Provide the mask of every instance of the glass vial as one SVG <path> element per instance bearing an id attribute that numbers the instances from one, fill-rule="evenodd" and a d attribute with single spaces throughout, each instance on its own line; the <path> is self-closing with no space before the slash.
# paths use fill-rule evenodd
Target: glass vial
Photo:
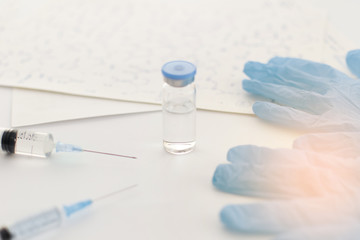
<path id="1" fill-rule="evenodd" d="M 194 81 L 194 77 L 196 73 L 196 67 L 191 63 L 184 61 L 173 61 L 165 64 L 162 68 L 162 73 L 164 77 L 164 82 L 162 92 L 163 102 L 162 100 L 163 123 L 163 144 L 166 151 L 173 154 L 185 154 L 194 150 L 196 142 L 196 89 Z"/>

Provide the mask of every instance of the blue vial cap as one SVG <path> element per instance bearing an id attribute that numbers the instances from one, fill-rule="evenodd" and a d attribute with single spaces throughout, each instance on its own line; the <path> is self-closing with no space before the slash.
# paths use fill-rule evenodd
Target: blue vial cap
<path id="1" fill-rule="evenodd" d="M 177 80 L 190 80 L 188 79 L 194 80 L 194 76 L 196 73 L 196 66 L 193 64 L 189 62 L 185 61 L 172 61 L 163 65 L 162 69 L 162 73 L 165 78 L 167 78 Z"/>

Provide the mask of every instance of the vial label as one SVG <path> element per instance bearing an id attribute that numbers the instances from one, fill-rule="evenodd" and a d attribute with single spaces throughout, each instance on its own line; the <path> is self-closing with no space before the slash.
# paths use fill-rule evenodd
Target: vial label
<path id="1" fill-rule="evenodd" d="M 34 132 L 29 131 L 19 130 L 18 133 L 17 137 L 18 141 L 20 140 L 35 141 L 36 141 L 36 136 Z"/>
<path id="2" fill-rule="evenodd" d="M 174 154 L 184 154 L 189 152 L 193 150 L 195 146 L 196 132 L 195 125 L 196 127 L 196 109 L 194 103 L 190 101 L 186 101 L 181 104 L 171 103 L 165 103 L 163 106 L 163 143 L 166 150 L 167 151 Z"/>

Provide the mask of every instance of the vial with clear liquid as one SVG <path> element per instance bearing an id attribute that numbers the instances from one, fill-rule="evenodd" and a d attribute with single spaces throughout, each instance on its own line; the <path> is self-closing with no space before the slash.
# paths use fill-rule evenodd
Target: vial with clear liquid
<path id="1" fill-rule="evenodd" d="M 162 68 L 162 73 L 164 77 L 164 82 L 162 92 L 162 96 L 163 100 L 162 104 L 163 118 L 163 144 L 166 151 L 173 154 L 185 154 L 194 150 L 196 143 L 196 89 L 194 81 L 194 77 L 196 73 L 196 67 L 192 63 L 184 61 L 173 61 L 165 64 Z"/>

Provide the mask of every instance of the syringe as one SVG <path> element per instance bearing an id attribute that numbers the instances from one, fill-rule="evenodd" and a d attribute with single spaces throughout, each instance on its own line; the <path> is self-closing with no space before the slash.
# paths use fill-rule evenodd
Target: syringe
<path id="1" fill-rule="evenodd" d="M 0 139 L 1 137 L 0 146 L 2 151 L 12 154 L 19 154 L 31 156 L 41 157 L 45 158 L 50 156 L 54 149 L 57 152 L 87 152 L 110 155 L 116 156 L 136 159 L 136 157 L 103 152 L 96 151 L 84 149 L 80 147 L 75 145 L 58 142 L 55 144 L 52 134 L 48 133 L 36 132 L 27 130 L 19 129 L 4 129 L 0 128 Z"/>
<path id="2" fill-rule="evenodd" d="M 84 200 L 70 205 L 66 205 L 59 207 L 54 207 L 24 219 L 17 222 L 9 227 L 4 227 L 0 229 L 0 240 L 27 239 L 47 231 L 61 226 L 61 223 L 66 220 L 72 215 L 90 206 L 94 203 L 129 189 L 137 186 L 136 184 L 130 186 L 97 198 Z"/>

